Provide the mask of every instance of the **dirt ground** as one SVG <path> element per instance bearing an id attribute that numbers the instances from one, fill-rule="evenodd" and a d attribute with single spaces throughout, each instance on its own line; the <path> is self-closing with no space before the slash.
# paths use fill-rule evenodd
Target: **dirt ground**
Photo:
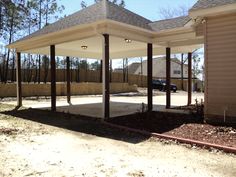
<path id="1" fill-rule="evenodd" d="M 25 109 L 14 111 L 12 106 L 0 104 L 0 176 L 72 176 L 86 176 L 90 177 L 117 176 L 129 176 L 133 177 L 154 176 L 167 177 L 174 176 L 187 177 L 194 176 L 235 177 L 236 171 L 236 156 L 231 154 L 225 154 L 220 152 L 210 151 L 187 147 L 166 141 L 159 141 L 159 140 L 123 131 L 109 127 L 96 120 L 88 120 L 84 117 L 79 118 L 64 114 L 52 113 L 44 111 Z"/>

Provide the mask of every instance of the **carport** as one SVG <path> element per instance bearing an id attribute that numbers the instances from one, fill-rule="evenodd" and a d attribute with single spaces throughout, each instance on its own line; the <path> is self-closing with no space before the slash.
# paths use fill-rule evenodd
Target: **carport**
<path id="1" fill-rule="evenodd" d="M 106 119 L 110 117 L 110 90 L 109 67 L 109 60 L 132 57 L 147 57 L 148 65 L 147 64 L 148 78 L 148 93 L 147 99 L 148 111 L 152 111 L 153 107 L 152 84 L 152 61 L 154 55 L 166 55 L 166 81 L 167 85 L 166 98 L 166 108 L 169 109 L 171 105 L 170 80 L 171 82 L 170 64 L 171 54 L 184 53 L 188 53 L 189 69 L 188 100 L 188 104 L 191 104 L 191 84 L 192 72 L 191 68 L 192 52 L 196 49 L 201 48 L 204 41 L 202 36 L 198 37 L 196 33 L 195 24 L 188 16 L 175 18 L 173 19 L 153 22 L 114 4 L 106 0 L 102 1 L 73 14 L 45 27 L 44 28 L 9 45 L 7 48 L 16 49 L 17 53 L 17 107 L 22 106 L 21 68 L 21 53 L 39 54 L 46 55 L 50 55 L 51 65 L 51 110 L 56 112 L 56 65 L 55 56 L 63 56 L 67 57 L 67 100 L 70 104 L 70 76 L 69 71 L 70 57 L 77 57 L 90 58 L 102 60 L 102 64 L 103 78 L 102 82 L 103 86 L 103 118 Z"/>

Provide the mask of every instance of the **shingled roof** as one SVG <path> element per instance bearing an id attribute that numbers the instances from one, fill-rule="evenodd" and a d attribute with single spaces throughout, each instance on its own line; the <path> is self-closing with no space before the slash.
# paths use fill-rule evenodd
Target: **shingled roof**
<path id="1" fill-rule="evenodd" d="M 160 31 L 170 29 L 181 27 L 182 27 L 192 19 L 188 16 L 182 16 L 180 17 L 179 17 L 171 19 L 157 21 L 150 24 L 150 25 L 154 31 Z"/>
<path id="2" fill-rule="evenodd" d="M 158 22 L 153 22 L 139 15 L 134 13 L 107 0 L 103 0 L 77 12 L 62 19 L 43 28 L 19 40 L 20 41 L 43 35 L 62 30 L 75 26 L 80 25 L 92 23 L 101 20 L 105 20 L 107 19 L 127 24 L 151 31 L 161 31 L 167 29 L 171 29 L 181 27 L 183 27 L 190 19 L 188 16 L 165 20 L 157 21 Z"/>
<path id="3" fill-rule="evenodd" d="M 117 5 L 106 0 L 103 0 L 77 12 L 62 19 L 43 28 L 21 39 L 22 40 L 27 39 L 41 35 L 47 34 L 69 28 L 75 26 L 79 25 L 92 23 L 100 20 L 104 20 L 108 19 L 124 23 L 138 27 L 146 29 L 151 30 L 149 23 L 151 23 L 151 21 L 126 9 Z"/>
<path id="4" fill-rule="evenodd" d="M 236 3 L 236 0 L 198 0 L 198 2 L 189 10 L 192 11 L 202 9 L 211 8 L 215 7 L 229 4 Z"/>
<path id="5" fill-rule="evenodd" d="M 106 18 L 112 20 L 124 23 L 138 27 L 140 27 L 146 29 L 151 30 L 151 28 L 149 25 L 152 21 L 149 20 L 137 14 L 130 11 L 125 8 L 119 6 L 115 4 L 105 0 L 107 3 L 106 14 Z"/>
<path id="6" fill-rule="evenodd" d="M 107 0 L 103 0 L 90 6 L 75 13 L 64 18 L 41 29 L 17 41 L 16 42 L 51 33 L 56 32 L 76 26 L 85 24 L 89 24 L 97 21 L 104 20 L 111 20 L 130 25 L 141 28 L 146 30 L 159 32 L 165 30 L 177 28 L 184 27 L 186 23 L 187 23 L 192 19 L 188 16 L 184 16 L 171 19 L 157 21 L 153 22 L 141 16 L 130 11 L 111 2 Z M 201 9 L 209 8 L 227 4 L 236 3 L 236 0 L 200 0 L 192 7 L 191 11 Z"/>

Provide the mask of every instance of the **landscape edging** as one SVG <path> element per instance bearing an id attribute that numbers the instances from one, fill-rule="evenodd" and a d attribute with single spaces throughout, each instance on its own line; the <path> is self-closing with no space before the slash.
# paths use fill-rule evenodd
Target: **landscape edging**
<path id="1" fill-rule="evenodd" d="M 203 142 L 195 140 L 188 139 L 176 137 L 174 136 L 166 135 L 157 133 L 153 133 L 143 130 L 136 129 L 120 125 L 118 125 L 104 121 L 104 124 L 111 126 L 115 128 L 123 129 L 124 130 L 133 132 L 138 133 L 145 135 L 154 137 L 162 139 L 170 140 L 174 140 L 179 142 L 182 143 L 190 144 L 200 146 L 198 147 L 203 147 L 208 149 L 213 148 L 224 151 L 224 152 L 236 154 L 236 148 L 225 146 L 214 144 Z"/>

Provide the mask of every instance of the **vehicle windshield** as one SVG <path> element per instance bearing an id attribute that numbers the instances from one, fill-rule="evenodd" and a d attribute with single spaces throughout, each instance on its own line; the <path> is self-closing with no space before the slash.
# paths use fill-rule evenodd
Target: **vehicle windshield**
<path id="1" fill-rule="evenodd" d="M 164 84 L 166 84 L 166 81 L 162 80 L 161 82 Z"/>
<path id="2" fill-rule="evenodd" d="M 160 81 L 158 80 L 153 80 L 153 83 L 160 83 Z"/>

